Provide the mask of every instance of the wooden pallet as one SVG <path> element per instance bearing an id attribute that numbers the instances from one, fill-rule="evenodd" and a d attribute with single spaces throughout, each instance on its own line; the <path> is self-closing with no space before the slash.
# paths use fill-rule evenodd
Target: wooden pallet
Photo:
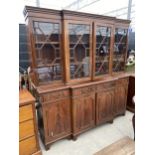
<path id="1" fill-rule="evenodd" d="M 96 153 L 93 155 L 135 155 L 135 142 L 131 139 L 129 137 L 125 137 L 121 139 L 108 146 Z"/>

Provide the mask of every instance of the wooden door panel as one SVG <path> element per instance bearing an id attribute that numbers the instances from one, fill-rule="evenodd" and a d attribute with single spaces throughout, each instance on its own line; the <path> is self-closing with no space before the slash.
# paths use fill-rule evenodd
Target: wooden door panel
<path id="1" fill-rule="evenodd" d="M 125 85 L 121 85 L 116 88 L 115 94 L 115 98 L 114 111 L 115 115 L 117 115 L 125 113 L 126 107 L 127 95 L 127 91 L 128 85 L 127 84 Z"/>
<path id="2" fill-rule="evenodd" d="M 120 95 L 119 98 L 119 107 L 121 111 L 125 109 L 126 93 L 126 91 L 124 87 L 120 87 L 119 90 Z"/>
<path id="3" fill-rule="evenodd" d="M 98 92 L 97 95 L 97 100 L 95 101 L 97 101 L 96 105 L 97 103 L 96 120 L 96 124 L 99 124 L 104 122 L 109 121 L 113 119 L 113 112 L 114 96 L 114 90 L 109 90 L 111 91 Z"/>
<path id="4" fill-rule="evenodd" d="M 90 96 L 78 98 L 74 99 L 74 127 L 74 131 L 79 131 L 92 127 L 94 124 L 95 116 L 94 118 L 95 106 L 95 95 L 90 95 Z"/>
<path id="5" fill-rule="evenodd" d="M 71 116 L 70 101 L 69 99 L 65 99 L 63 100 L 62 100 L 52 103 L 51 102 L 49 106 L 47 106 L 46 111 L 47 128 L 48 137 L 53 139 L 63 136 L 61 135 L 69 134 L 71 131 Z"/>

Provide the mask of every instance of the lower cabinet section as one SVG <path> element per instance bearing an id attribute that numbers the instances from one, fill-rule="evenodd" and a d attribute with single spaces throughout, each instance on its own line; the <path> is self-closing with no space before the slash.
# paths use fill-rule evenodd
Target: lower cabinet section
<path id="1" fill-rule="evenodd" d="M 93 127 L 94 127 L 95 123 L 95 94 L 91 94 L 89 95 L 81 96 L 73 99 L 72 101 L 73 107 L 73 135 L 76 140 L 76 136 L 80 133 L 85 131 Z"/>
<path id="2" fill-rule="evenodd" d="M 118 115 L 125 114 L 126 108 L 127 95 L 128 85 L 128 78 L 124 78 L 120 79 L 107 82 L 93 82 L 88 84 L 84 84 L 78 85 L 55 91 L 53 90 L 47 93 L 40 93 L 39 95 L 40 105 L 37 110 L 38 116 L 38 122 L 40 134 L 46 149 L 49 149 L 49 145 L 54 142 L 60 139 L 65 138 L 71 138 L 76 139 L 78 135 L 98 125 L 108 122 L 112 123 L 114 118 Z"/>
<path id="3" fill-rule="evenodd" d="M 71 102 L 69 97 L 63 95 L 64 92 L 60 91 L 56 92 L 51 92 L 47 94 L 41 94 L 40 98 L 44 98 L 43 102 L 41 102 L 37 109 L 38 119 L 39 133 L 40 131 L 41 138 L 45 146 L 46 150 L 48 150 L 50 144 L 60 139 L 71 136 Z M 59 94 L 62 94 L 60 97 Z"/>

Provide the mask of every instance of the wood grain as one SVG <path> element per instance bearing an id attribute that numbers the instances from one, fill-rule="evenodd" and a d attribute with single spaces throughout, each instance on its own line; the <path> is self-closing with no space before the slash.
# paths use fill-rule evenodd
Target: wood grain
<path id="1" fill-rule="evenodd" d="M 93 155 L 135 155 L 135 144 L 133 140 L 128 137 L 124 137 L 123 139 L 119 140 L 103 149 Z"/>
<path id="2" fill-rule="evenodd" d="M 19 154 L 22 155 L 28 155 L 33 153 L 37 151 L 36 142 L 35 136 L 33 136 L 23 141 L 20 141 L 19 144 Z"/>
<path id="3" fill-rule="evenodd" d="M 32 119 L 33 117 L 32 105 L 30 103 L 29 105 L 21 106 L 19 109 L 19 122 L 22 122 L 29 119 Z"/>
<path id="4" fill-rule="evenodd" d="M 29 137 L 33 135 L 34 135 L 34 125 L 33 120 L 28 120 L 30 121 L 25 121 L 20 123 L 19 126 L 19 140 L 21 140 Z"/>

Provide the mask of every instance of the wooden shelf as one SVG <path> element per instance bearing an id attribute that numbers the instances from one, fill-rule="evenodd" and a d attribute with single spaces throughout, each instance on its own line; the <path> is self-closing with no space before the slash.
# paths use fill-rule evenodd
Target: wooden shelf
<path id="1" fill-rule="evenodd" d="M 116 43 L 115 41 L 115 44 L 123 44 L 123 45 L 127 43 Z"/>
<path id="2" fill-rule="evenodd" d="M 102 62 L 106 63 L 110 63 L 109 62 L 107 59 L 106 61 L 104 60 L 98 61 L 100 60 L 96 60 L 96 64 L 99 63 L 104 63 Z"/>
<path id="3" fill-rule="evenodd" d="M 110 43 L 102 43 L 102 44 L 102 45 L 106 44 L 104 45 L 110 45 Z M 101 44 L 101 43 L 96 43 L 97 44 Z"/>
<path id="4" fill-rule="evenodd" d="M 76 44 L 79 45 L 84 44 L 84 45 L 87 44 L 91 44 L 89 42 L 87 43 L 79 43 L 77 44 L 76 42 L 74 43 L 71 42 L 68 44 L 72 45 L 70 44 L 76 45 Z"/>
<path id="5" fill-rule="evenodd" d="M 45 64 L 37 65 L 37 68 L 50 67 L 56 66 L 60 66 L 60 63 L 53 63 L 55 64 L 50 65 L 52 64 Z"/>
<path id="6" fill-rule="evenodd" d="M 83 65 L 88 64 L 90 63 L 80 62 L 74 63 L 76 62 L 72 63 L 69 64 L 71 65 L 81 65 L 82 64 Z"/>
<path id="7" fill-rule="evenodd" d="M 60 42 L 56 42 L 50 41 L 52 42 L 48 41 L 50 42 L 46 41 L 47 42 L 43 41 L 38 41 L 40 42 L 35 42 L 35 44 L 60 44 Z"/>

